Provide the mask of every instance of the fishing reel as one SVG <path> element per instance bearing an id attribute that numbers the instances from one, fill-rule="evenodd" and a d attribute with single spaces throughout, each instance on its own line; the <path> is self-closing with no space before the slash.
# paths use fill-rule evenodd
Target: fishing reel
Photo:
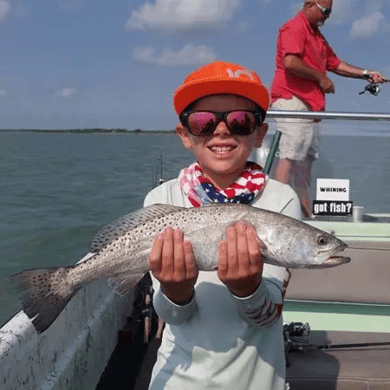
<path id="1" fill-rule="evenodd" d="M 379 94 L 380 90 L 380 86 L 377 84 L 369 84 L 367 85 L 366 85 L 363 91 L 359 92 L 359 95 L 361 95 L 365 93 L 366 92 L 368 92 L 373 95 L 376 96 Z"/>
<path id="2" fill-rule="evenodd" d="M 309 323 L 295 322 L 283 324 L 284 349 L 285 350 L 286 366 L 288 367 L 290 366 L 289 353 L 292 352 L 303 351 L 305 347 L 309 342 L 310 327 Z"/>
<path id="3" fill-rule="evenodd" d="M 380 91 L 380 87 L 378 84 L 374 83 L 366 85 L 363 91 L 359 92 L 360 95 L 365 94 L 363 93 L 368 92 L 373 95 L 376 96 L 378 95 Z M 384 81 L 385 83 L 389 83 L 390 81 L 390 79 L 385 79 Z"/>
<path id="4" fill-rule="evenodd" d="M 297 341 L 302 342 L 308 339 L 310 332 L 310 326 L 308 323 L 296 322 L 292 322 L 287 324 L 287 323 L 283 325 L 283 329 L 284 339 L 287 341 Z"/>

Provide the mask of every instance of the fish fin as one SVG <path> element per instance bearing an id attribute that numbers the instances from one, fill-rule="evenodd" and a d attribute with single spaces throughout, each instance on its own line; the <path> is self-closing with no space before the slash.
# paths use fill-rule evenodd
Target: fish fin
<path id="1" fill-rule="evenodd" d="M 269 250 L 269 249 L 265 243 L 258 237 L 259 242 L 261 245 L 261 253 L 265 263 L 276 266 L 284 266 L 284 263 L 279 261 L 276 255 L 276 254 Z"/>
<path id="2" fill-rule="evenodd" d="M 143 277 L 147 272 L 138 272 L 136 271 L 130 275 L 126 272 L 121 273 L 114 276 L 109 279 L 109 284 L 115 291 L 121 295 L 124 295 L 133 289 L 136 285 Z"/>
<path id="3" fill-rule="evenodd" d="M 287 267 L 287 266 L 284 262 L 280 261 L 273 256 L 267 255 L 268 254 L 263 254 L 264 260 L 265 260 L 264 262 L 268 264 L 280 267 Z"/>
<path id="4" fill-rule="evenodd" d="M 36 330 L 40 333 L 44 332 L 55 320 L 70 300 L 80 288 L 68 282 L 67 277 L 67 272 L 75 266 L 68 267 L 59 267 L 36 269 L 27 270 L 11 276 L 10 278 L 15 285 L 21 298 L 23 310 L 27 316 L 31 319 Z"/>
<path id="5" fill-rule="evenodd" d="M 186 208 L 183 207 L 163 204 L 162 204 L 154 204 L 138 210 L 129 214 L 125 215 L 106 224 L 95 234 L 90 245 L 90 252 L 95 253 L 118 238 L 120 236 L 127 231 L 132 229 L 152 219 L 171 213 L 180 211 Z"/>

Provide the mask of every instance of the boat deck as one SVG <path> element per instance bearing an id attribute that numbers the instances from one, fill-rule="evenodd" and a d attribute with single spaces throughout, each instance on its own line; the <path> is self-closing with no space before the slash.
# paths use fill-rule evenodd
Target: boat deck
<path id="1" fill-rule="evenodd" d="M 119 341 L 95 390 L 110 390 L 114 389 L 119 390 L 147 390 L 150 381 L 152 369 L 155 363 L 158 349 L 161 341 L 154 337 L 147 343 L 143 343 L 143 326 L 136 327 L 134 336 L 131 330 L 119 337 Z"/>

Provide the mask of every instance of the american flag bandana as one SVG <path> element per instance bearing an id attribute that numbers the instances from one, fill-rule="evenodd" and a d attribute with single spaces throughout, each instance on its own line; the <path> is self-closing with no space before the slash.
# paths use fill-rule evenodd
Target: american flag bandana
<path id="1" fill-rule="evenodd" d="M 196 207 L 210 203 L 239 203 L 248 204 L 263 190 L 268 179 L 268 175 L 264 174 L 261 167 L 257 164 L 252 162 L 248 162 L 241 176 L 229 187 L 224 190 L 215 187 L 207 177 L 197 162 L 186 168 L 182 169 L 179 175 L 179 184 L 193 206 Z"/>

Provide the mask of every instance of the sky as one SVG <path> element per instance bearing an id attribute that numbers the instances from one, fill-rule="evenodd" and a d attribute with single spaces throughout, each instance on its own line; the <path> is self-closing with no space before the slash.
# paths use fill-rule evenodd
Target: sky
<path id="1" fill-rule="evenodd" d="M 94 0 L 0 0 L 0 129 L 22 129 L 116 128 L 153 130 L 160 129 L 173 129 L 177 121 L 172 104 L 172 94 L 188 74 L 201 65 L 217 59 L 238 63 L 258 73 L 267 87 L 271 86 L 275 65 L 275 46 L 279 27 L 298 12 L 303 1 L 292 0 Z M 378 70 L 390 78 L 390 0 L 334 0 L 333 13 L 321 31 L 342 60 L 360 67 Z M 330 74 L 336 86 L 336 94 L 327 96 L 327 111 L 390 113 L 390 84 L 383 85 L 379 96 L 359 95 L 366 81 L 349 79 Z"/>

